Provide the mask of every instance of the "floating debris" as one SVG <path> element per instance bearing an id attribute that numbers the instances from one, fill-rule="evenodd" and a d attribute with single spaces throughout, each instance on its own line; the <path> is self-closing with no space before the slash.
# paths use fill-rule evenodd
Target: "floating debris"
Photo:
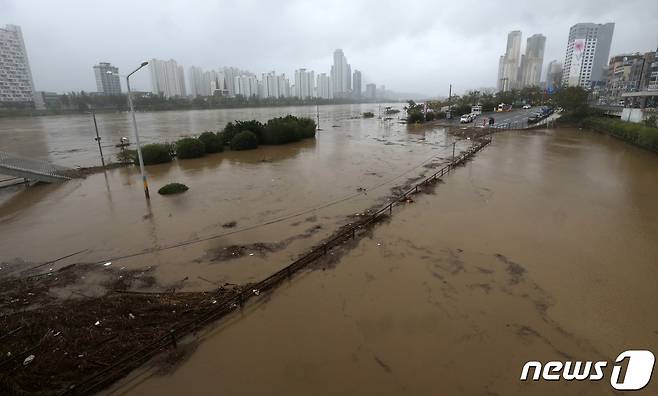
<path id="1" fill-rule="evenodd" d="M 252 289 L 253 294 L 257 296 L 259 296 L 260 292 L 258 289 Z"/>
<path id="2" fill-rule="evenodd" d="M 111 262 L 109 262 L 109 261 L 103 264 L 106 268 L 107 267 L 109 266 L 113 263 Z"/>
<path id="3" fill-rule="evenodd" d="M 26 357 L 23 363 L 24 366 L 26 366 L 32 362 L 35 358 L 35 356 L 33 355 L 28 355 L 30 356 Z"/>

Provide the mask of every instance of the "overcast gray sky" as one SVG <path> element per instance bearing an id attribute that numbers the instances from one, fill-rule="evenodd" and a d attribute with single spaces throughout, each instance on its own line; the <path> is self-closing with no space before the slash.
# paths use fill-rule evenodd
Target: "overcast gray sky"
<path id="1" fill-rule="evenodd" d="M 569 26 L 578 22 L 616 22 L 611 54 L 655 50 L 658 45 L 658 0 L 553 0 L 538 2 L 510 0 L 500 1 L 438 0 L 388 1 L 328 0 L 320 1 L 240 1 L 44 0 L 0 0 L 0 25 L 13 24 L 22 26 L 36 88 L 49 91 L 96 90 L 92 68 L 98 61 L 108 61 L 119 67 L 121 73 L 128 72 L 146 58 L 174 59 L 186 69 L 193 65 L 209 68 L 235 66 L 259 73 L 274 70 L 291 74 L 295 68 L 305 67 L 320 72 L 329 72 L 333 49 L 342 47 L 352 68 L 362 70 L 365 80 L 397 91 L 422 93 L 430 95 L 447 95 L 449 83 L 459 92 L 474 88 L 495 87 L 499 56 L 504 52 L 507 32 L 521 29 L 524 40 L 533 33 L 542 33 L 547 37 L 545 63 L 553 59 L 563 60 Z M 143 71 L 135 82 L 136 89 L 150 89 L 148 71 Z"/>

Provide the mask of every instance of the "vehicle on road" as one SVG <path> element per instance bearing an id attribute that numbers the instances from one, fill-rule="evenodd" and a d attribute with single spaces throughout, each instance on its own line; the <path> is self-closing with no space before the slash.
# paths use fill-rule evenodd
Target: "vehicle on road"
<path id="1" fill-rule="evenodd" d="M 472 114 L 465 114 L 460 117 L 460 123 L 469 123 L 473 121 L 473 120 L 477 117 Z"/>
<path id="2" fill-rule="evenodd" d="M 521 108 L 526 109 L 530 109 L 532 106 L 528 104 L 526 104 Z"/>
<path id="3" fill-rule="evenodd" d="M 476 106 L 472 106 L 471 113 L 477 116 L 482 114 L 482 106 L 478 105 L 474 105 Z"/>
<path id="4" fill-rule="evenodd" d="M 496 111 L 498 112 L 512 111 L 512 106 L 511 104 L 507 104 L 501 103 L 497 106 Z"/>

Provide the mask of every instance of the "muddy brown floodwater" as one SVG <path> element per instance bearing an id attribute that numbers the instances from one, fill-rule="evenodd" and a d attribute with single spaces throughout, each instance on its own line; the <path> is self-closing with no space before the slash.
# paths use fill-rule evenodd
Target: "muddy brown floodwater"
<path id="1" fill-rule="evenodd" d="M 111 263 L 111 268 L 131 270 L 150 268 L 157 281 L 150 289 L 157 291 L 172 288 L 185 291 L 207 290 L 225 283 L 243 283 L 259 280 L 279 269 L 359 214 L 390 196 L 391 190 L 449 160 L 455 138 L 439 127 L 409 128 L 396 120 L 358 119 L 362 111 L 377 111 L 377 105 L 320 106 L 322 128 L 315 138 L 289 145 L 260 147 L 256 150 L 208 155 L 203 158 L 147 167 L 152 193 L 150 205 L 146 204 L 140 184 L 139 171 L 136 167 L 113 169 L 57 185 L 44 185 L 0 191 L 0 277 L 38 266 L 41 271 L 55 270 L 72 263 Z M 96 152 L 92 140 L 83 145 L 89 119 L 83 116 L 1 120 L 0 141 L 4 149 L 30 156 L 30 140 L 37 134 L 46 158 L 63 163 L 85 162 Z M 262 120 L 288 113 L 313 117 L 315 106 L 304 107 L 148 113 L 140 114 L 138 120 L 150 141 L 165 141 L 187 133 L 220 128 L 229 120 L 256 118 Z M 98 118 L 107 139 L 122 134 L 127 122 L 126 114 L 102 114 Z M 160 196 L 154 191 L 171 181 L 185 183 L 191 189 L 179 196 Z M 80 280 L 71 292 L 95 295 L 104 293 L 90 276 Z M 457 152 L 470 146 L 468 140 L 458 140 Z M 42 264 L 74 253 L 78 254 L 46 266 Z"/>
<path id="2" fill-rule="evenodd" d="M 433 194 L 417 196 L 415 204 L 398 209 L 389 222 L 380 225 L 332 267 L 307 271 L 202 335 L 193 353 L 169 374 L 145 368 L 104 393 L 115 395 L 251 395 L 428 394 L 499 395 L 522 394 L 612 394 L 609 363 L 603 382 L 520 382 L 522 364 L 529 360 L 614 360 L 619 353 L 630 348 L 658 351 L 658 209 L 658 156 L 603 136 L 584 131 L 562 130 L 498 133 L 491 145 L 445 179 Z M 658 389 L 656 378 L 643 392 L 654 395 Z"/>

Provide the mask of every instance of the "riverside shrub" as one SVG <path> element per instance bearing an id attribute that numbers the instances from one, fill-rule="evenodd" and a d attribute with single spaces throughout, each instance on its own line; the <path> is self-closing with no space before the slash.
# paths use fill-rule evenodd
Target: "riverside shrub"
<path id="1" fill-rule="evenodd" d="M 658 128 L 648 126 L 643 124 L 627 122 L 610 118 L 602 117 L 588 117 L 582 120 L 582 125 L 586 128 L 609 134 L 651 150 L 658 151 Z"/>
<path id="2" fill-rule="evenodd" d="M 181 193 L 187 191 L 189 188 L 185 185 L 181 183 L 171 183 L 164 186 L 158 190 L 158 193 L 162 195 L 167 195 Z"/>
<path id="3" fill-rule="evenodd" d="M 205 152 L 208 153 L 215 153 L 223 151 L 224 142 L 223 137 L 218 134 L 212 132 L 206 131 L 199 136 L 199 140 L 203 143 Z"/>
<path id="4" fill-rule="evenodd" d="M 176 154 L 179 159 L 186 159 L 197 158 L 201 157 L 205 155 L 205 150 L 204 143 L 200 139 L 196 138 L 187 137 L 180 140 L 176 142 Z"/>
<path id="5" fill-rule="evenodd" d="M 289 116 L 270 119 L 265 126 L 259 140 L 261 144 L 272 145 L 284 144 L 298 141 L 305 138 L 310 138 L 315 136 L 316 122 L 309 118 L 300 118 L 289 115 Z"/>
<path id="6" fill-rule="evenodd" d="M 246 130 L 237 133 L 233 137 L 230 142 L 230 146 L 232 150 L 247 150 L 254 149 L 258 147 L 258 137 L 251 131 Z"/>
<path id="7" fill-rule="evenodd" d="M 172 160 L 171 149 L 171 145 L 167 143 L 154 143 L 145 145 L 141 148 L 143 160 L 145 165 L 151 165 L 169 162 Z M 135 164 L 138 164 L 138 158 L 135 150 L 134 159 Z"/>
<path id="8" fill-rule="evenodd" d="M 262 134 L 265 127 L 264 124 L 256 120 L 242 121 L 237 121 L 227 123 L 222 133 L 224 137 L 224 141 L 227 143 L 230 143 L 235 135 L 245 130 L 251 131 L 253 133 L 260 139 L 261 134 Z"/>

